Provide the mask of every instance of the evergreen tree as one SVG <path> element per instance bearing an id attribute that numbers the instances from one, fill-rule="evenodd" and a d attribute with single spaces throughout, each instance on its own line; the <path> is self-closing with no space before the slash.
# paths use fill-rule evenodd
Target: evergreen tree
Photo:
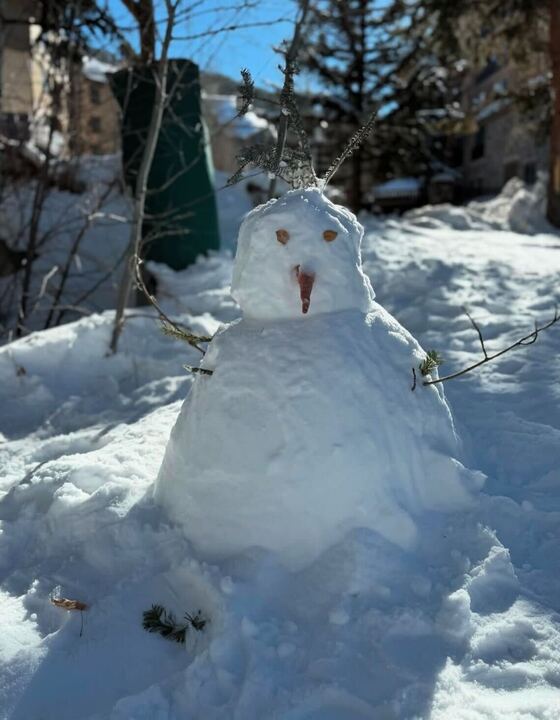
<path id="1" fill-rule="evenodd" d="M 354 154 L 349 182 L 349 203 L 354 210 L 360 210 L 364 201 L 364 176 L 380 178 L 401 174 L 428 175 L 435 162 L 447 160 L 448 146 L 441 139 L 443 132 L 448 130 L 444 120 L 459 117 L 458 101 L 460 89 L 461 65 L 452 60 L 450 50 L 428 42 L 433 29 L 433 18 L 419 10 L 411 13 L 411 3 L 398 0 L 386 7 L 376 0 L 321 0 L 314 6 L 309 46 L 301 62 L 319 79 L 327 92 L 319 97 L 326 117 L 342 136 L 362 125 L 365 117 L 374 109 L 378 110 L 376 127 L 369 142 Z M 329 136 L 329 141 L 337 143 L 338 138 Z"/>
<path id="2" fill-rule="evenodd" d="M 39 26 L 40 30 L 39 40 L 48 46 L 50 51 L 56 46 L 60 54 L 64 54 L 68 58 L 74 59 L 90 49 L 93 40 L 108 39 L 124 41 L 124 37 L 108 8 L 96 0 L 82 0 L 78 2 L 68 2 L 64 0 L 43 0 L 37 7 L 37 13 L 36 22 Z"/>
<path id="3" fill-rule="evenodd" d="M 377 84 L 376 57 L 377 53 L 374 42 L 374 33 L 377 26 L 374 16 L 375 0 L 327 0 L 315 4 L 310 15 L 310 30 L 305 50 L 300 61 L 306 69 L 317 75 L 328 94 L 319 98 L 326 114 L 340 130 L 342 136 L 347 137 L 362 126 L 366 118 L 377 106 L 376 91 Z M 359 210 L 363 201 L 363 166 L 366 150 L 363 146 L 352 155 L 348 201 L 353 210 Z M 328 138 L 336 142 L 339 138 Z"/>

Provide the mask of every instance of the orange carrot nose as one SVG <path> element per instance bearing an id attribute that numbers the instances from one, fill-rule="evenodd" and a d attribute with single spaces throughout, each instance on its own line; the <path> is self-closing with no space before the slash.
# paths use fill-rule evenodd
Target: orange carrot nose
<path id="1" fill-rule="evenodd" d="M 315 274 L 306 272 L 301 270 L 299 265 L 295 267 L 295 273 L 300 289 L 300 295 L 302 306 L 302 313 L 307 314 L 310 304 L 310 299 L 313 286 L 315 279 Z"/>

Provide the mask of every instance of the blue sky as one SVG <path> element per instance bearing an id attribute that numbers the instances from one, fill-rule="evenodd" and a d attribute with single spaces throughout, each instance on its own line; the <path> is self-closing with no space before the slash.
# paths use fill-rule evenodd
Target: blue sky
<path id="1" fill-rule="evenodd" d="M 277 68 L 279 57 L 271 48 L 292 35 L 292 23 L 297 11 L 296 4 L 288 0 L 256 0 L 255 6 L 235 10 L 236 0 L 203 0 L 190 17 L 181 16 L 176 28 L 176 37 L 182 38 L 231 25 L 248 25 L 254 23 L 267 23 L 280 19 L 277 23 L 268 26 L 248 27 L 202 39 L 178 39 L 172 45 L 172 56 L 188 58 L 198 63 L 202 70 L 219 72 L 238 79 L 240 69 L 245 66 L 251 71 L 258 85 L 263 87 L 271 83 L 280 84 L 282 77 Z M 109 0 L 109 5 L 119 24 L 126 27 L 132 25 L 131 18 L 120 0 Z M 136 33 L 131 33 L 129 37 L 132 44 L 138 46 Z M 160 0 L 155 0 L 157 9 L 164 5 Z M 184 8 L 194 4 L 185 0 Z"/>

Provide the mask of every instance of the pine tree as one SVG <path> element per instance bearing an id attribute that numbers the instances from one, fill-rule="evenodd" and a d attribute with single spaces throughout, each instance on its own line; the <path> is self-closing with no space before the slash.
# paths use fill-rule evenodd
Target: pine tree
<path id="1" fill-rule="evenodd" d="M 452 60 L 452 50 L 427 43 L 433 28 L 433 19 L 419 10 L 411 13 L 411 3 L 400 0 L 382 6 L 374 0 L 326 0 L 315 7 L 309 48 L 302 60 L 308 70 L 317 76 L 326 91 L 320 99 L 332 126 L 340 129 L 340 136 L 328 140 L 340 141 L 340 137 L 348 136 L 348 127 L 354 129 L 363 125 L 365 117 L 374 109 L 378 110 L 375 131 L 370 140 L 353 157 L 350 181 L 349 203 L 354 210 L 359 210 L 364 204 L 365 180 L 373 176 L 380 178 L 402 174 L 429 175 L 433 164 L 447 160 L 447 145 L 440 140 L 447 119 L 457 120 L 461 67 Z"/>
<path id="2" fill-rule="evenodd" d="M 320 98 L 327 114 L 341 133 L 346 138 L 361 127 L 370 113 L 377 107 L 376 92 L 378 77 L 376 66 L 376 50 L 374 42 L 374 32 L 377 26 L 374 16 L 375 0 L 327 0 L 317 3 L 312 9 L 308 39 L 301 61 L 305 68 L 318 76 L 327 93 Z M 363 179 L 364 162 L 367 151 L 366 146 L 362 146 L 352 156 L 348 203 L 355 212 L 361 208 L 364 194 Z M 340 138 L 331 138 L 339 145 Z"/>

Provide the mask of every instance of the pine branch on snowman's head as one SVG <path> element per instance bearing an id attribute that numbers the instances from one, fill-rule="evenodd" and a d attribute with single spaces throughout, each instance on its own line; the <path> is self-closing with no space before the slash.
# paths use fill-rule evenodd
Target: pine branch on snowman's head
<path id="1" fill-rule="evenodd" d="M 341 153 L 334 159 L 323 178 L 318 178 L 313 167 L 312 155 L 308 136 L 304 126 L 297 102 L 294 88 L 293 77 L 298 71 L 297 65 L 293 64 L 281 69 L 286 79 L 280 97 L 282 120 L 285 124 L 284 133 L 280 127 L 276 144 L 255 144 L 245 148 L 237 157 L 239 168 L 228 180 L 228 185 L 236 184 L 244 177 L 243 173 L 248 166 L 258 168 L 268 173 L 269 177 L 279 177 L 293 189 L 319 188 L 323 191 L 344 162 L 368 138 L 375 124 L 376 112 L 372 113 L 363 125 L 350 139 Z M 238 116 L 246 114 L 252 106 L 254 99 L 254 83 L 248 70 L 242 69 L 242 83 L 239 87 Z M 295 147 L 286 143 L 287 135 L 290 130 L 296 139 Z"/>
<path id="2" fill-rule="evenodd" d="M 298 140 L 295 148 L 280 141 L 277 145 L 253 145 L 243 151 L 238 172 L 230 179 L 230 183 L 237 182 L 248 165 L 258 167 L 286 181 L 293 189 L 283 196 L 253 210 L 245 219 L 240 230 L 231 293 L 242 308 L 245 317 L 272 320 L 298 318 L 346 310 L 357 310 L 365 313 L 371 309 L 374 293 L 369 281 L 362 271 L 360 246 L 364 229 L 348 209 L 333 204 L 324 194 L 325 187 L 343 162 L 369 134 L 373 125 L 373 117 L 354 135 L 341 155 L 333 162 L 324 178 L 319 181 L 313 169 L 310 149 L 295 99 L 292 82 L 287 82 L 282 93 L 282 108 L 287 110 L 285 129 L 290 126 Z"/>

